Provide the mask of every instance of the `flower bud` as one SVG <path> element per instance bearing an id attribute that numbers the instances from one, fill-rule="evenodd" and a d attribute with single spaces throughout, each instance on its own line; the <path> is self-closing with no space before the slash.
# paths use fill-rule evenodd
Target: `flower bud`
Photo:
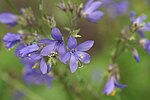
<path id="1" fill-rule="evenodd" d="M 72 1 L 73 2 L 68 2 L 68 7 L 70 12 L 73 12 L 74 10 L 74 2 Z"/>
<path id="2" fill-rule="evenodd" d="M 135 59 L 139 64 L 140 60 L 140 59 L 137 49 L 133 48 L 132 51 L 132 53 Z"/>
<path id="3" fill-rule="evenodd" d="M 63 0 L 62 2 L 61 2 L 56 6 L 59 8 L 64 11 L 68 10 L 67 9 L 66 5 L 65 4 Z"/>
<path id="4" fill-rule="evenodd" d="M 77 7 L 76 12 L 79 18 L 80 17 L 82 16 L 82 12 L 83 4 L 82 3 Z"/>

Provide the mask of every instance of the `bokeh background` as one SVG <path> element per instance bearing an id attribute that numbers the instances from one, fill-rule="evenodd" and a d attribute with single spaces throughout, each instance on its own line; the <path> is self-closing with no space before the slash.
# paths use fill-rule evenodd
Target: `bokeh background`
<path id="1" fill-rule="evenodd" d="M 115 96 L 111 97 L 105 96 L 102 92 L 105 84 L 104 77 L 106 73 L 109 60 L 112 51 L 114 46 L 115 46 L 116 38 L 119 34 L 122 28 L 130 24 L 130 18 L 129 20 L 130 11 L 135 11 L 139 15 L 144 14 L 148 15 L 146 21 L 150 20 L 150 0 L 125 0 L 130 4 L 126 12 L 120 15 L 113 16 L 108 12 L 110 12 L 107 6 L 102 6 L 101 9 L 105 14 L 98 24 L 93 24 L 82 18 L 78 23 L 78 25 L 81 29 L 80 33 L 83 37 L 79 41 L 81 42 L 85 40 L 91 39 L 95 41 L 95 45 L 89 52 L 92 58 L 91 63 L 79 69 L 80 73 L 76 73 L 81 75 L 86 80 L 90 82 L 87 84 L 92 84 L 97 92 L 98 90 L 102 100 L 150 100 L 150 55 L 141 48 L 143 47 L 137 47 L 141 58 L 141 62 L 137 64 L 130 51 L 126 50 L 124 54 L 122 54 L 117 62 L 119 66 L 121 79 L 120 82 L 128 85 L 128 87 L 117 93 Z M 33 95 L 35 96 L 39 96 L 45 100 L 70 100 L 68 94 L 61 83 L 55 79 L 52 83 L 51 87 L 46 87 L 45 85 L 39 86 L 34 85 L 30 86 L 26 85 L 22 79 L 22 72 L 23 66 L 20 62 L 18 58 L 15 57 L 14 53 L 14 49 L 10 51 L 5 48 L 2 39 L 4 35 L 8 32 L 14 32 L 19 28 L 17 27 L 10 29 L 8 29 L 6 25 L 0 24 L 0 83 L 0 100 L 20 100 L 22 99 L 15 99 L 16 96 L 21 96 L 20 89 L 27 89 L 28 93 L 26 93 L 22 100 L 30 100 L 28 97 Z M 68 25 L 68 19 L 64 12 L 63 12 L 56 7 L 57 3 L 61 0 L 44 0 L 44 3 L 47 15 L 54 16 L 57 22 L 57 26 L 63 31 L 63 27 Z M 21 8 L 32 7 L 34 13 L 38 15 L 38 4 L 37 0 L 11 0 L 16 9 L 19 11 Z M 7 0 L 0 0 L 0 13 L 5 12 L 10 12 L 15 13 L 11 6 L 7 2 Z M 77 3 L 86 2 L 86 0 L 73 0 Z M 150 31 L 146 35 L 150 40 Z M 66 65 L 60 64 L 61 68 Z M 123 0 L 113 0 L 117 2 Z M 45 33 L 48 34 L 50 33 Z M 7 76 L 12 76 L 10 77 Z"/>

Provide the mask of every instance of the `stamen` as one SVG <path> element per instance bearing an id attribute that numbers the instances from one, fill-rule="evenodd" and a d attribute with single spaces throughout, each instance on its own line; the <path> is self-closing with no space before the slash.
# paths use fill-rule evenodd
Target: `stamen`
<path id="1" fill-rule="evenodd" d="M 111 96 L 115 96 L 116 92 L 114 89 L 110 95 Z"/>
<path id="2" fill-rule="evenodd" d="M 85 57 L 81 54 L 80 53 L 80 58 L 84 59 L 83 58 Z"/>
<path id="3" fill-rule="evenodd" d="M 36 67 L 36 65 L 32 66 L 32 69 L 35 69 Z"/>
<path id="4" fill-rule="evenodd" d="M 28 54 L 29 58 L 31 55 L 32 54 Z"/>

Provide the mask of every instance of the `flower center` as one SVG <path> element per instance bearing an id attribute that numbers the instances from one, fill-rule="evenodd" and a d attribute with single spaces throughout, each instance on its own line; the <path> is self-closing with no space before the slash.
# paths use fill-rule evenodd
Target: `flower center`
<path id="1" fill-rule="evenodd" d="M 76 49 L 74 47 L 71 51 L 71 53 L 75 53 L 76 51 Z"/>

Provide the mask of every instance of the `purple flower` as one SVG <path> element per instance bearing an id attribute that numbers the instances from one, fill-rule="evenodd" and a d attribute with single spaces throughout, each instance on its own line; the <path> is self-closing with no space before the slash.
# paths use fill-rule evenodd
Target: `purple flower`
<path id="1" fill-rule="evenodd" d="M 52 27 L 51 35 L 54 40 L 47 39 L 43 39 L 38 42 L 43 43 L 47 45 L 48 46 L 46 46 L 41 50 L 40 54 L 42 57 L 45 56 L 53 57 L 57 55 L 57 53 L 59 57 L 61 60 L 61 56 L 66 52 L 66 47 L 64 41 L 63 43 L 62 35 L 59 29 L 55 27 L 53 29 Z M 47 66 L 48 66 L 45 61 L 44 58 L 42 58 L 40 64 L 40 68 L 43 74 L 44 74 L 46 73 L 48 68 Z M 50 64 L 49 66 L 51 67 Z"/>
<path id="2" fill-rule="evenodd" d="M 20 34 L 8 33 L 3 37 L 3 41 L 6 47 L 6 48 L 10 48 L 14 47 L 14 45 L 22 40 L 22 38 Z"/>
<path id="3" fill-rule="evenodd" d="M 81 16 L 84 18 L 85 18 L 89 21 L 95 23 L 99 21 L 104 14 L 104 13 L 98 10 L 102 4 L 100 1 L 95 1 L 94 3 L 94 0 L 89 0 L 86 4 L 81 12 Z"/>
<path id="4" fill-rule="evenodd" d="M 31 44 L 33 45 L 26 46 L 20 50 L 20 56 L 23 57 L 27 56 L 27 55 L 38 51 L 39 50 L 39 46 L 36 44 Z"/>
<path id="5" fill-rule="evenodd" d="M 70 36 L 68 40 L 68 46 L 70 50 L 69 52 L 66 52 L 60 60 L 64 63 L 65 63 L 65 65 L 70 58 L 70 69 L 73 74 L 77 69 L 79 61 L 81 61 L 81 62 L 86 64 L 90 62 L 90 55 L 87 53 L 83 51 L 87 51 L 93 46 L 94 42 L 95 41 L 90 40 L 82 43 L 78 45 L 77 46 L 77 42 L 75 38 L 71 36 Z"/>
<path id="6" fill-rule="evenodd" d="M 137 31 L 142 38 L 146 37 L 145 36 L 143 32 L 144 31 L 150 31 L 150 22 L 146 23 L 143 21 L 147 18 L 146 17 L 145 15 L 138 16 L 140 17 L 135 18 L 135 12 L 131 12 L 130 17 L 131 22 L 132 22 L 130 26 L 130 28 L 132 32 Z"/>
<path id="7" fill-rule="evenodd" d="M 15 15 L 11 13 L 3 13 L 1 14 L 0 15 L 0 23 L 6 24 L 10 26 L 11 27 L 16 25 L 18 21 L 18 16 Z"/>
<path id="8" fill-rule="evenodd" d="M 126 1 L 122 1 L 118 2 L 112 2 L 109 4 L 105 6 L 108 8 L 107 11 L 110 16 L 110 17 L 115 18 L 117 16 L 127 13 L 129 7 L 129 3 Z"/>
<path id="9" fill-rule="evenodd" d="M 66 52 L 66 48 L 65 44 L 62 39 L 62 35 L 59 29 L 55 27 L 55 28 L 52 29 L 51 34 L 51 35 L 54 40 L 47 39 L 43 39 L 38 42 L 40 42 L 48 45 L 44 47 L 41 51 L 41 55 L 44 56 L 50 56 L 54 54 L 55 52 L 57 55 L 57 51 L 59 56 L 64 53 Z"/>
<path id="10" fill-rule="evenodd" d="M 124 88 L 128 85 L 119 84 L 117 80 L 116 81 L 115 77 L 111 76 L 106 85 L 103 91 L 104 94 L 109 95 L 114 95 L 112 94 L 115 89 L 115 87 L 120 88 Z"/>

